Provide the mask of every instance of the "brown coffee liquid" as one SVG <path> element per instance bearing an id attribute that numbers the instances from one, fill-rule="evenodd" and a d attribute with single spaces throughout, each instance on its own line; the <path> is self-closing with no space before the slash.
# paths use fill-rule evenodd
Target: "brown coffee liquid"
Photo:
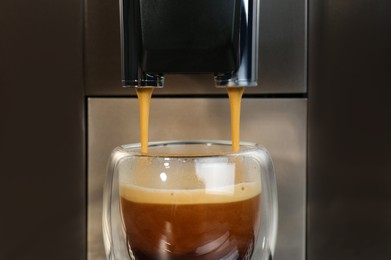
<path id="1" fill-rule="evenodd" d="M 143 153 L 147 153 L 148 151 L 148 139 L 149 119 L 150 103 L 153 90 L 153 88 L 149 88 L 145 87 L 147 88 L 136 88 L 136 91 L 138 98 L 140 110 L 140 132 L 141 152 Z"/>
<path id="2" fill-rule="evenodd" d="M 256 239 L 255 235 L 259 227 L 260 209 L 260 195 L 259 184 L 241 184 L 235 186 L 232 196 L 217 194 L 209 194 L 202 190 L 181 191 L 177 190 L 160 190 L 148 189 L 125 185 L 121 187 L 121 206 L 128 245 L 137 260 L 156 260 L 163 259 L 178 260 L 247 259 L 251 256 Z"/>
<path id="3" fill-rule="evenodd" d="M 231 129 L 232 147 L 232 151 L 237 153 L 240 149 L 240 117 L 241 101 L 244 90 L 244 88 L 242 87 L 227 87 L 227 90 L 230 102 L 231 120 Z"/>
<path id="4" fill-rule="evenodd" d="M 228 87 L 227 90 L 229 97 L 230 102 L 231 120 L 231 127 L 232 149 L 233 152 L 236 152 L 240 150 L 240 119 L 241 101 L 244 90 L 244 87 Z M 148 152 L 148 140 L 149 118 L 150 104 L 153 88 L 136 88 L 136 92 L 138 97 L 140 110 L 140 134 L 141 150 L 144 154 Z"/>

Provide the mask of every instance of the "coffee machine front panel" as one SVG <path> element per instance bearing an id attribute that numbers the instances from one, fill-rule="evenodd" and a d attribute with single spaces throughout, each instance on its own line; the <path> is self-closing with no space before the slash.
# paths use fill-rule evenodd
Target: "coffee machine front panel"
<path id="1" fill-rule="evenodd" d="M 281 260 L 305 260 L 306 186 L 306 156 L 307 70 L 306 66 L 307 38 L 307 1 L 239 0 L 225 1 L 213 0 L 214 5 L 224 1 L 226 8 L 216 17 L 216 5 L 204 13 L 206 20 L 196 18 L 198 8 L 207 8 L 209 1 L 121 0 L 117 6 L 116 1 L 106 4 L 102 1 L 93 1 L 86 4 L 85 57 L 85 84 L 88 103 L 88 260 L 105 260 L 101 229 L 102 189 L 107 159 L 112 149 L 121 144 L 139 142 L 137 101 L 134 90 L 121 86 L 154 87 L 164 87 L 155 90 L 152 102 L 150 124 L 150 141 L 174 139 L 230 139 L 229 108 L 225 90 L 214 86 L 246 86 L 245 95 L 242 106 L 241 140 L 260 143 L 269 150 L 274 161 L 278 185 L 280 219 L 276 255 Z M 172 25 L 165 28 L 156 23 L 146 29 L 146 23 L 151 23 L 160 17 L 160 21 Z M 212 41 L 207 38 L 221 30 L 219 41 Z M 182 35 L 178 35 L 182 26 L 193 28 Z M 229 21 L 231 28 L 225 28 L 221 21 Z M 200 20 L 200 25 L 193 25 L 192 20 Z M 189 3 L 198 4 L 196 8 L 189 8 Z M 175 8 L 168 8 L 171 3 L 176 3 Z M 137 20 L 129 20 L 130 13 Z M 242 35 L 238 32 L 253 32 Z M 121 61 L 123 78 L 121 83 Z M 159 16 L 170 13 L 166 18 Z M 177 10 L 187 10 L 184 14 Z"/>

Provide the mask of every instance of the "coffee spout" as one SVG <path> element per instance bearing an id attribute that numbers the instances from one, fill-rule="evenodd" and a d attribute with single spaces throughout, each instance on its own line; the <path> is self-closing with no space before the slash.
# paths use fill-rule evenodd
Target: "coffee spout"
<path id="1" fill-rule="evenodd" d="M 164 74 L 210 74 L 214 78 L 216 87 L 249 87 L 257 85 L 258 71 L 258 60 L 259 0 L 124 0 L 120 0 L 121 26 L 122 72 L 122 82 L 124 87 L 164 87 Z"/>

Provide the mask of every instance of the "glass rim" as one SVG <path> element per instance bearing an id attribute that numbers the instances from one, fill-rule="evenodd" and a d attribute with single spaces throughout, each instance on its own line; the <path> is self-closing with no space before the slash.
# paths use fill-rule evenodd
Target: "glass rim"
<path id="1" fill-rule="evenodd" d="M 253 142 L 240 142 L 240 151 L 234 152 L 231 150 L 214 150 L 208 151 L 190 152 L 182 153 L 184 152 L 177 153 L 170 151 L 159 152 L 159 153 L 153 151 L 151 152 L 149 148 L 148 153 L 142 153 L 140 149 L 141 149 L 141 143 L 136 143 L 120 145 L 119 147 L 134 156 L 147 157 L 161 157 L 184 158 L 207 157 L 232 156 L 240 156 L 249 152 L 257 150 L 264 150 L 263 147 Z M 148 148 L 170 147 L 179 146 L 194 146 L 198 145 L 208 147 L 232 147 L 232 142 L 227 140 L 169 140 L 165 141 L 157 141 L 148 143 Z"/>

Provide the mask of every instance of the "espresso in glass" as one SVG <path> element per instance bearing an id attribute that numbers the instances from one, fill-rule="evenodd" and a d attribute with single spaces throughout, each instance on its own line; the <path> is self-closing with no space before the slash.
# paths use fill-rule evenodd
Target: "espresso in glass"
<path id="1" fill-rule="evenodd" d="M 213 192 L 203 189 L 178 190 L 174 189 L 155 189 L 139 187 L 131 185 L 124 185 L 120 187 L 121 199 L 121 211 L 129 249 L 136 259 L 171 259 L 175 260 L 184 259 L 249 259 L 252 253 L 259 228 L 260 214 L 260 203 L 261 195 L 258 183 L 245 183 L 221 188 Z"/>
<path id="2" fill-rule="evenodd" d="M 112 153 L 105 184 L 103 210 L 103 232 L 107 260 L 199 260 L 203 259 L 214 260 L 239 260 L 243 259 L 270 260 L 274 249 L 277 224 L 277 214 L 276 185 L 271 160 L 266 150 L 251 143 L 241 143 L 239 152 L 232 152 L 231 141 L 163 141 L 149 144 L 148 153 L 141 152 L 140 144 L 119 146 Z"/>

